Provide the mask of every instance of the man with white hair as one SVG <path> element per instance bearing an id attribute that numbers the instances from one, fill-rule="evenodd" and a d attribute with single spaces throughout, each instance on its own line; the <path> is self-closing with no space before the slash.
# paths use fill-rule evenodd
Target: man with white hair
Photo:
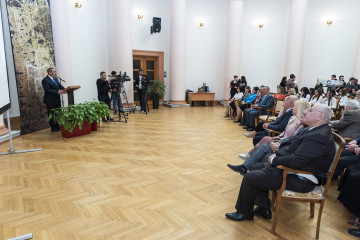
<path id="1" fill-rule="evenodd" d="M 268 159 L 270 166 L 268 167 L 246 173 L 243 179 L 235 208 L 236 212 L 226 214 L 225 216 L 230 219 L 236 221 L 253 220 L 254 215 L 261 216 L 267 219 L 271 218 L 270 203 L 268 195 L 268 190 L 277 190 L 281 188 L 283 171 L 275 167 L 280 165 L 303 171 L 311 172 L 313 174 L 288 174 L 286 181 L 287 183 L 286 189 L 293 191 L 306 193 L 313 190 L 316 185 L 325 184 L 326 180 L 326 174 L 333 160 L 335 153 L 335 145 L 329 122 L 332 110 L 328 106 L 321 104 L 316 104 L 311 108 L 305 110 L 303 114 L 302 121 L 309 127 L 309 131 L 304 131 L 293 140 L 280 145 L 279 149 L 272 155 Z M 259 206 L 254 210 L 254 205 Z"/>
<path id="2" fill-rule="evenodd" d="M 354 100 L 349 100 L 345 105 L 345 111 L 343 117 L 338 121 L 333 122 L 331 125 L 334 131 L 338 132 L 339 135 L 344 138 L 350 138 L 355 139 L 360 136 L 360 105 L 358 101 Z"/>

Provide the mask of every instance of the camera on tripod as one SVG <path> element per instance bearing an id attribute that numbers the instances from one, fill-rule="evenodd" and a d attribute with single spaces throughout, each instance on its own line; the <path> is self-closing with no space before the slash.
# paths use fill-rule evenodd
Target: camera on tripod
<path id="1" fill-rule="evenodd" d="M 130 75 L 129 77 L 126 73 L 125 71 L 122 75 L 120 70 L 119 75 L 113 76 L 109 75 L 109 77 L 115 77 L 115 79 L 111 80 L 110 85 L 111 89 L 114 89 L 119 90 L 122 83 L 127 81 L 131 81 Z"/>

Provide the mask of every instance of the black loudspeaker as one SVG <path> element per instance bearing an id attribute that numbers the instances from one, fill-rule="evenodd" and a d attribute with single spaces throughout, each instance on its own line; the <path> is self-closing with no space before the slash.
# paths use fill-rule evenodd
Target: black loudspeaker
<path id="1" fill-rule="evenodd" d="M 151 34 L 158 32 L 162 31 L 161 30 L 161 18 L 155 17 L 153 17 L 153 25 L 151 27 Z"/>

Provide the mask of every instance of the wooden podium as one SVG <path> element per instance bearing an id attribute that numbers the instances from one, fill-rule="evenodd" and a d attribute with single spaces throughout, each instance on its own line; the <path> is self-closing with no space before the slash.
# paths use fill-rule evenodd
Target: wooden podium
<path id="1" fill-rule="evenodd" d="M 63 90 L 67 93 L 68 97 L 68 105 L 73 105 L 74 103 L 74 94 L 73 92 L 81 87 L 79 86 L 81 85 L 77 85 L 73 86 L 69 86 Z"/>

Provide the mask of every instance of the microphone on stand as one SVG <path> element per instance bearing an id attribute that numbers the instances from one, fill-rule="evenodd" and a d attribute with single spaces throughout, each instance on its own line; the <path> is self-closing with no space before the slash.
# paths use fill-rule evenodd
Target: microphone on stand
<path id="1" fill-rule="evenodd" d="M 61 79 L 59 80 L 65 82 L 65 80 L 64 80 L 58 76 L 57 78 Z"/>

